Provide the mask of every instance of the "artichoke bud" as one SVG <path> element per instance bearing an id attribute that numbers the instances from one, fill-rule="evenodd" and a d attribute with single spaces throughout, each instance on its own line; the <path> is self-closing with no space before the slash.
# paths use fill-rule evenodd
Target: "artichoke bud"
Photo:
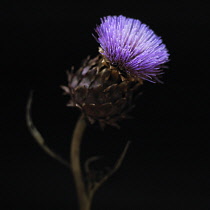
<path id="1" fill-rule="evenodd" d="M 128 113 L 134 106 L 134 102 L 137 96 L 141 94 L 141 87 L 143 83 L 143 79 L 131 77 L 128 75 L 122 74 L 117 68 L 110 64 L 104 56 L 101 54 L 92 59 L 88 58 L 84 60 L 80 68 L 76 72 L 72 67 L 71 71 L 67 71 L 68 81 L 68 86 L 61 86 L 66 95 L 70 95 L 70 99 L 67 105 L 73 107 L 78 107 L 84 114 L 87 120 L 92 124 L 98 122 L 103 129 L 107 125 L 115 126 L 119 128 L 119 121 L 125 118 L 129 118 Z"/>

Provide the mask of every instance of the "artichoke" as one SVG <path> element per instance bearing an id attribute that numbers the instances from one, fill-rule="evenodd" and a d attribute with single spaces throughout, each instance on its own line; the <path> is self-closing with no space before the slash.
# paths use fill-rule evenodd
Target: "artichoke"
<path id="1" fill-rule="evenodd" d="M 137 96 L 141 94 L 141 86 L 143 83 L 143 79 L 131 77 L 127 75 L 120 71 L 108 62 L 101 54 L 92 59 L 88 58 L 84 60 L 80 68 L 76 72 L 73 67 L 70 72 L 67 72 L 68 82 L 68 86 L 62 86 L 63 91 L 64 89 L 65 94 L 71 96 L 67 106 L 78 107 L 84 114 L 89 123 L 94 124 L 92 123 L 98 122 L 103 129 L 106 125 L 110 125 L 119 128 L 119 121 L 129 117 L 128 113 L 134 106 L 134 101 Z"/>

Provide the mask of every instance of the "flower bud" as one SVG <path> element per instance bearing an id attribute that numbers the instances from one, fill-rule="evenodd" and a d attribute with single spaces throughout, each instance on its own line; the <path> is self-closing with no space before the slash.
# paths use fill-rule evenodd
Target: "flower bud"
<path id="1" fill-rule="evenodd" d="M 83 62 L 81 67 L 76 71 L 67 72 L 68 78 L 68 86 L 62 86 L 66 94 L 70 95 L 70 100 L 67 105 L 74 107 L 78 107 L 84 114 L 90 123 L 93 124 L 97 120 L 102 128 L 107 124 L 112 126 L 119 127 L 118 122 L 123 119 L 128 117 L 128 113 L 134 106 L 133 100 L 141 93 L 140 89 L 143 82 L 141 79 L 126 78 L 116 69 L 112 66 L 107 64 L 104 60 L 103 56 L 100 55 L 92 59 L 88 58 Z"/>

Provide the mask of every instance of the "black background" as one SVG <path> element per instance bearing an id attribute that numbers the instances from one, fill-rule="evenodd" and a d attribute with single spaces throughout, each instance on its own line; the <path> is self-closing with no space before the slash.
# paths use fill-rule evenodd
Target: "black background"
<path id="1" fill-rule="evenodd" d="M 77 205 L 73 181 L 69 170 L 46 155 L 36 143 L 28 131 L 25 122 L 25 107 L 30 90 L 34 90 L 33 115 L 33 120 L 50 146 L 68 160 L 70 140 L 74 125 L 79 115 L 79 111 L 65 106 L 68 99 L 63 96 L 59 86 L 66 83 L 66 75 L 65 71 L 73 65 L 79 67 L 81 61 L 88 55 L 97 56 L 98 45 L 92 36 L 96 24 L 100 24 L 100 18 L 109 15 L 123 15 L 138 19 L 147 24 L 162 38 L 171 54 L 169 68 L 166 72 L 163 85 L 145 83 L 144 92 L 132 114 L 136 118 L 121 122 L 121 129 L 106 128 L 104 132 L 100 131 L 97 126 L 88 127 L 82 146 L 82 156 L 83 160 L 92 155 L 102 156 L 101 165 L 111 165 L 121 152 L 127 140 L 133 141 L 121 168 L 110 180 L 106 182 L 96 195 L 93 202 L 93 210 L 108 210 L 113 209 L 128 210 L 176 210 L 195 210 L 208 209 L 207 204 L 209 198 L 206 189 L 208 184 L 207 177 L 207 171 L 208 167 L 207 158 L 206 130 L 209 126 L 208 121 L 209 107 L 207 103 L 209 68 L 208 46 L 209 39 L 207 27 L 209 23 L 208 12 L 208 5 L 203 1 L 135 1 L 130 0 L 121 2 L 113 1 L 97 1 L 93 2 L 71 1 L 62 2 L 42 1 L 2 1 L 0 14 L 1 32 L 1 49 L 3 53 L 1 73 L 1 138 L 1 177 L 2 204 L 6 204 L 3 209 L 73 209 L 77 209 Z"/>

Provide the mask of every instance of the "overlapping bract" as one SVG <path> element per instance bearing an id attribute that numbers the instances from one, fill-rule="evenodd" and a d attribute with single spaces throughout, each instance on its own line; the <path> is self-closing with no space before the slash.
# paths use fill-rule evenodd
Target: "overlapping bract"
<path id="1" fill-rule="evenodd" d="M 77 107 L 83 112 L 87 120 L 92 124 L 97 121 L 102 128 L 107 124 L 112 126 L 119 127 L 118 123 L 123 119 L 128 117 L 128 112 L 134 107 L 134 103 L 135 99 L 141 92 L 142 80 L 127 80 L 116 70 L 112 70 L 108 67 L 102 62 L 103 59 L 101 54 L 93 59 L 86 59 L 81 67 L 76 71 L 68 72 L 68 86 L 62 86 L 62 87 L 67 95 L 70 95 L 70 100 L 67 106 Z"/>

